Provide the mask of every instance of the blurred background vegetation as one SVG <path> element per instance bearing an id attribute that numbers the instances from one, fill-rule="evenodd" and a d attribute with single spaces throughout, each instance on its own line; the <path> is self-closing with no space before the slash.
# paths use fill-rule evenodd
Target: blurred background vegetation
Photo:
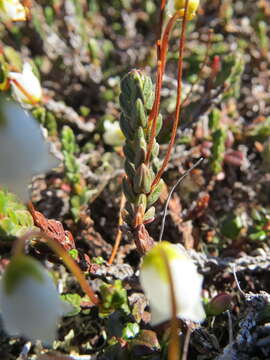
<path id="1" fill-rule="evenodd" d="M 21 71 L 24 61 L 31 62 L 43 88 L 43 102 L 28 109 L 47 131 L 49 139 L 55 144 L 57 156 L 62 159 L 62 167 L 46 176 L 34 179 L 32 197 L 35 208 L 47 218 L 60 221 L 74 236 L 73 254 L 83 268 L 89 271 L 89 257 L 100 265 L 109 258 L 116 234 L 123 172 L 123 158 L 118 136 L 115 143 L 106 141 L 104 122 L 118 122 L 120 113 L 119 98 L 121 78 L 133 68 L 142 69 L 155 80 L 159 0 L 59 0 L 37 1 L 31 0 L 31 17 L 28 22 L 18 23 L 0 22 L 0 85 L 4 82 L 7 71 Z M 241 256 L 267 256 L 269 249 L 270 217 L 270 51 L 269 47 L 270 25 L 270 4 L 268 0 L 202 0 L 197 17 L 188 24 L 183 83 L 183 112 L 173 155 L 164 179 L 169 189 L 201 155 L 205 158 L 202 164 L 187 176 L 170 201 L 164 239 L 213 256 L 237 258 Z M 5 191 L 0 191 L 0 235 L 2 264 L 9 256 L 13 238 L 34 227 L 32 218 L 26 208 Z M 180 26 L 176 26 L 171 37 L 165 78 L 162 93 L 161 112 L 163 116 L 163 127 L 159 135 L 162 156 L 165 152 L 169 139 L 176 99 L 176 77 Z M 67 338 L 67 330 L 62 329 L 60 349 L 75 348 L 96 353 L 109 344 L 91 328 L 93 338 L 87 346 L 82 330 Z M 136 270 L 140 260 L 132 243 L 124 236 L 117 258 L 117 264 Z M 258 278 L 246 274 L 243 286 L 252 291 L 270 290 L 269 276 L 263 271 Z M 233 280 L 223 274 L 215 279 L 206 278 L 206 288 L 210 295 L 218 291 L 231 291 Z M 103 293 L 121 290 L 120 301 L 116 307 L 106 298 L 109 305 L 102 310 L 104 314 L 124 308 L 125 317 L 131 314 L 120 286 L 118 282 L 113 289 L 103 288 Z M 148 227 L 153 239 L 158 239 L 163 207 L 168 191 L 166 188 L 158 206 L 156 222 Z M 19 345 L 11 346 L 4 337 L 1 347 L 5 359 L 14 359 Z M 33 243 L 31 251 L 43 259 L 51 256 L 42 244 Z M 109 348 L 101 359 L 122 359 L 126 356 L 137 356 L 131 344 L 131 355 L 118 355 Z M 155 344 L 149 351 L 150 359 L 160 359 L 159 345 Z M 221 347 L 226 343 L 227 329 L 217 335 Z M 127 327 L 126 317 L 123 326 L 127 331 L 138 333 L 136 326 Z M 86 311 L 84 315 L 94 329 L 95 320 Z M 216 355 L 215 351 L 197 359 L 213 359 Z M 203 356 L 195 346 L 192 354 Z M 140 322 L 133 308 L 136 324 Z M 107 323 L 98 326 L 106 329 Z"/>

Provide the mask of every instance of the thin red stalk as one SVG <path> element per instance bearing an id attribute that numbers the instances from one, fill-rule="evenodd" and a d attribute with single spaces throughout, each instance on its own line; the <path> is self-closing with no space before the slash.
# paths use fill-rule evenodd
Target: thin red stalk
<path id="1" fill-rule="evenodd" d="M 160 104 L 160 97 L 163 78 L 165 68 L 166 64 L 166 57 L 167 53 L 169 36 L 174 25 L 179 16 L 177 12 L 169 21 L 165 29 L 160 45 L 160 58 L 158 62 L 157 75 L 157 79 L 155 93 L 155 98 L 154 102 L 148 121 L 148 130 L 151 125 L 150 136 L 147 152 L 145 164 L 149 164 L 153 145 L 156 133 L 157 120 L 159 112 Z"/>
<path id="2" fill-rule="evenodd" d="M 56 241 L 43 232 L 33 231 L 28 233 L 17 239 L 14 245 L 13 252 L 14 256 L 18 255 L 24 252 L 25 243 L 30 237 L 45 238 L 49 246 L 58 256 L 62 258 L 62 259 L 65 264 L 77 279 L 82 289 L 88 296 L 95 305 L 98 305 L 99 301 L 94 292 L 88 283 L 79 267 L 73 259 L 65 249 Z"/>
<path id="3" fill-rule="evenodd" d="M 180 345 L 178 333 L 179 325 L 178 327 L 177 312 L 177 307 L 173 279 L 171 269 L 168 258 L 166 252 L 162 249 L 160 249 L 160 252 L 166 267 L 169 282 L 169 286 L 171 299 L 171 311 L 172 315 L 171 322 L 171 329 L 169 346 L 168 351 L 168 360 L 179 360 L 180 356 Z"/>
<path id="4" fill-rule="evenodd" d="M 36 104 L 38 101 L 33 98 L 24 88 L 16 79 L 10 79 L 10 82 L 13 82 L 20 90 L 24 95 L 28 98 L 32 105 Z"/>
<path id="5" fill-rule="evenodd" d="M 164 19 L 164 12 L 167 0 L 161 0 L 160 9 L 159 27 L 158 32 L 158 40 L 157 42 L 158 44 L 162 36 L 163 23 Z M 158 54 L 158 60 L 159 58 L 159 53 Z M 159 51 L 159 47 L 158 50 Z"/>
<path id="6" fill-rule="evenodd" d="M 177 12 L 169 21 L 164 31 L 163 37 L 159 40 L 160 52 L 158 60 L 157 78 L 156 91 L 154 103 L 149 117 L 148 126 L 150 126 L 152 122 L 153 118 L 154 110 L 155 105 L 158 104 L 158 103 L 160 99 L 157 95 L 158 88 L 160 91 L 161 84 L 158 82 L 161 81 L 162 83 L 163 73 L 165 68 L 166 62 L 166 55 L 167 53 L 169 36 L 174 25 L 176 20 L 179 18 L 179 14 Z"/>
<path id="7" fill-rule="evenodd" d="M 161 49 L 161 43 L 162 33 L 164 18 L 164 12 L 167 0 L 161 0 L 160 7 L 159 23 L 158 26 L 158 32 L 156 45 L 157 49 L 157 61 L 161 60 L 160 59 Z"/>
<path id="8" fill-rule="evenodd" d="M 148 133 L 150 126 L 152 126 L 156 111 L 157 107 L 158 100 L 160 97 L 160 92 L 161 86 L 160 82 L 162 78 L 161 79 L 161 74 L 162 66 L 161 59 L 159 59 L 157 65 L 157 75 L 155 91 L 155 97 L 153 105 L 148 119 L 147 130 Z M 160 53 L 161 55 L 161 51 L 160 49 Z"/>
<path id="9" fill-rule="evenodd" d="M 170 141 L 165 158 L 160 169 L 157 174 L 152 184 L 152 188 L 158 183 L 169 161 L 172 150 L 174 143 L 179 122 L 180 118 L 181 110 L 182 83 L 183 68 L 183 64 L 184 50 L 186 34 L 187 14 L 187 9 L 189 0 L 185 0 L 185 10 L 184 14 L 179 45 L 179 52 L 178 69 L 177 84 L 178 82 L 177 95 L 177 102 L 176 106 L 175 117 L 173 125 L 172 133 Z"/>

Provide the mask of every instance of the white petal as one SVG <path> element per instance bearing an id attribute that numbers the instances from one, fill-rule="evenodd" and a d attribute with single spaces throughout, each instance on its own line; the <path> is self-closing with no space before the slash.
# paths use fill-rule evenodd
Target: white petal
<path id="1" fill-rule="evenodd" d="M 165 10 L 168 16 L 171 17 L 173 16 L 175 12 L 175 8 L 174 3 L 175 0 L 168 0 L 166 6 Z"/>
<path id="2" fill-rule="evenodd" d="M 43 270 L 44 276 L 44 282 L 40 283 L 31 277 L 27 277 L 22 280 L 10 294 L 5 294 L 4 289 L 1 289 L 0 296 L 0 304 L 4 326 L 7 332 L 11 335 L 19 335 L 24 337 L 33 341 L 38 340 L 50 345 L 56 336 L 56 332 L 59 319 L 62 313 L 62 305 L 56 289 L 50 276 Z"/>
<path id="3" fill-rule="evenodd" d="M 38 99 L 41 99 L 42 94 L 42 90 L 39 79 L 37 78 L 33 72 L 31 65 L 29 63 L 25 63 L 23 69 L 24 84 L 25 88 L 27 91 L 29 93 L 34 97 Z"/>
<path id="4" fill-rule="evenodd" d="M 201 322 L 205 319 L 205 315 L 201 299 L 201 292 L 203 277 L 199 275 L 195 266 L 190 260 L 184 261 L 177 260 L 173 260 L 170 264 L 173 281 L 176 300 L 177 306 L 177 312 L 179 317 L 183 319 L 190 320 L 196 322 Z"/>
<path id="5" fill-rule="evenodd" d="M 0 117 L 2 112 L 4 123 L 0 122 L 0 185 L 12 190 L 20 197 L 24 200 L 27 192 L 27 187 L 26 182 L 30 182 L 31 178 L 35 175 L 47 172 L 58 165 L 59 161 L 49 152 L 49 145 L 42 136 L 39 124 L 24 110 L 19 106 L 11 102 L 5 102 L 1 101 L 0 106 Z"/>
<path id="6" fill-rule="evenodd" d="M 9 73 L 9 79 L 14 80 L 16 80 L 24 89 L 34 100 L 36 102 L 40 101 L 40 100 L 42 96 L 42 89 L 40 83 L 38 79 L 33 72 L 32 69 L 31 65 L 29 63 L 25 63 L 23 67 L 23 69 L 22 73 L 12 72 Z M 22 102 L 27 103 L 31 102 L 27 96 L 20 89 L 15 82 L 11 81 L 11 83 L 13 94 L 19 102 Z"/>
<path id="7" fill-rule="evenodd" d="M 154 247 L 146 256 L 140 274 L 140 278 L 142 286 L 149 301 L 152 315 L 152 319 L 151 323 L 155 325 L 167 320 L 171 319 L 172 315 L 171 309 L 172 305 L 170 288 L 168 278 L 164 273 L 165 267 L 161 266 L 163 263 L 163 259 L 159 253 L 159 247 L 165 251 L 168 257 L 173 282 L 177 311 L 177 316 L 182 319 L 197 322 L 202 322 L 205 318 L 205 314 L 201 299 L 202 277 L 197 271 L 196 267 L 188 257 L 178 246 L 163 242 Z"/>
<path id="8" fill-rule="evenodd" d="M 32 178 L 25 178 L 25 179 L 21 177 L 19 179 L 15 177 L 14 178 L 6 179 L 6 177 L 3 181 L 3 175 L 2 177 L 0 173 L 0 188 L 2 183 L 7 184 L 4 188 L 6 188 L 8 191 L 13 193 L 17 195 L 20 200 L 24 203 L 25 203 L 29 202 L 30 198 L 29 183 L 30 185 L 31 179 Z"/>
<path id="9" fill-rule="evenodd" d="M 169 320 L 171 317 L 171 300 L 170 296 L 169 287 L 167 283 L 161 278 L 155 268 L 150 266 L 146 268 L 141 270 L 140 274 L 140 278 L 141 284 L 150 303 L 151 313 L 151 323 L 153 326 L 165 321 Z"/>
<path id="10" fill-rule="evenodd" d="M 110 121 L 109 120 L 105 120 L 103 124 L 105 131 L 110 131 L 115 129 L 115 125 Z"/>
<path id="11" fill-rule="evenodd" d="M 73 311 L 74 311 L 74 306 L 73 306 L 69 303 L 66 301 L 61 301 L 61 315 L 64 316 L 69 313 Z"/>
<path id="12" fill-rule="evenodd" d="M 120 122 L 116 122 L 112 123 L 111 121 L 107 120 L 105 120 L 103 126 L 104 124 L 104 127 L 105 131 L 103 135 L 104 141 L 107 144 L 113 146 L 119 146 L 123 145 L 125 138 L 120 128 L 119 123 Z"/>
<path id="13" fill-rule="evenodd" d="M 171 319 L 170 307 L 169 309 L 168 307 L 168 311 L 161 311 L 153 306 L 152 304 L 151 307 L 151 320 L 150 322 L 152 326 L 155 326 L 162 323 L 167 321 Z M 170 305 L 171 307 L 171 304 Z"/>
<path id="14" fill-rule="evenodd" d="M 2 9 L 1 13 L 4 18 L 4 19 L 8 20 L 17 21 L 24 21 L 26 18 L 26 13 L 25 9 L 21 3 L 17 0 L 3 0 L 2 3 Z"/>

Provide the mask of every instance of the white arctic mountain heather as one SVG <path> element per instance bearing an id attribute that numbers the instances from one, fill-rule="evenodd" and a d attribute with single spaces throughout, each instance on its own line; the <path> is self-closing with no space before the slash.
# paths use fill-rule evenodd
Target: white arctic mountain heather
<path id="1" fill-rule="evenodd" d="M 9 79 L 11 80 L 11 84 L 12 92 L 14 96 L 19 102 L 24 103 L 32 103 L 30 104 L 36 103 L 40 101 L 42 96 L 42 90 L 41 85 L 39 80 L 33 72 L 32 67 L 29 63 L 25 63 L 23 67 L 22 73 L 14 72 L 9 72 Z M 31 99 L 25 95 L 25 94 L 22 90 L 22 88 L 30 95 Z M 16 79 L 16 82 L 12 81 Z"/>
<path id="2" fill-rule="evenodd" d="M 120 128 L 119 122 L 112 122 L 108 120 L 105 120 L 104 123 L 104 127 L 105 131 L 103 135 L 104 141 L 107 144 L 113 146 L 121 146 L 124 144 L 125 138 Z"/>
<path id="3" fill-rule="evenodd" d="M 184 252 L 176 245 L 171 244 L 167 242 L 161 242 L 152 249 L 146 255 L 143 260 L 140 275 L 141 284 L 150 303 L 152 317 L 151 324 L 156 325 L 172 318 L 172 314 L 171 309 L 172 303 L 168 276 L 166 266 L 163 259 L 161 251 L 166 254 L 169 262 L 174 287 L 177 309 L 177 316 L 184 320 L 190 320 L 196 322 L 202 322 L 205 318 L 205 314 L 201 299 L 202 277 L 197 271 L 196 267 Z"/>
<path id="4" fill-rule="evenodd" d="M 6 332 L 12 336 L 22 336 L 32 341 L 39 340 L 49 345 L 56 339 L 56 332 L 59 320 L 64 311 L 64 306 L 57 292 L 57 290 L 49 273 L 35 260 L 28 256 L 23 255 L 19 255 L 12 259 L 4 274 L 0 284 L 0 307 L 1 315 Z"/>
<path id="5" fill-rule="evenodd" d="M 0 18 L 1 18 L 5 21 L 11 20 L 12 21 L 25 21 L 26 19 L 26 11 L 25 7 L 21 4 L 19 0 L 1 0 L 0 3 Z"/>
<path id="6" fill-rule="evenodd" d="M 31 181 L 33 176 L 44 173 L 58 166 L 59 162 L 50 152 L 50 148 L 49 143 L 45 141 L 39 125 L 34 118 L 18 105 L 11 101 L 0 99 L 0 186 L 5 187 L 16 194 L 22 201 L 27 202 L 29 198 L 28 186 Z"/>

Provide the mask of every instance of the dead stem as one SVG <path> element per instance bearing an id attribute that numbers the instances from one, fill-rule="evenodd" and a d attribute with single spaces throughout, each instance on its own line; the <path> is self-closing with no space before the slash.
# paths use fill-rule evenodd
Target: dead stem
<path id="1" fill-rule="evenodd" d="M 190 339 L 191 333 L 191 327 L 189 323 L 187 326 L 187 331 L 185 337 L 183 352 L 182 356 L 182 360 L 187 360 L 188 356 L 188 351 Z"/>
<path id="2" fill-rule="evenodd" d="M 168 276 L 170 290 L 171 300 L 171 310 L 172 314 L 171 323 L 171 332 L 169 345 L 168 352 L 168 360 L 179 360 L 180 356 L 180 345 L 178 333 L 179 329 L 177 315 L 177 310 L 175 294 L 173 280 L 171 270 L 167 256 L 164 250 L 160 248 L 160 252 L 165 264 Z"/>
<path id="3" fill-rule="evenodd" d="M 116 238 L 115 242 L 110 258 L 108 262 L 110 265 L 112 264 L 114 260 L 120 244 L 122 237 L 122 233 L 121 226 L 123 223 L 123 219 L 121 213 L 125 205 L 126 200 L 124 194 L 125 193 L 122 193 L 120 203 L 119 215 L 118 224 L 118 229 Z"/>
<path id="4" fill-rule="evenodd" d="M 226 312 L 228 317 L 228 321 L 229 337 L 229 344 L 232 344 L 233 342 L 233 326 L 232 319 L 231 315 L 230 310 L 227 310 Z"/>
<path id="5" fill-rule="evenodd" d="M 24 252 L 25 242 L 31 237 L 41 238 L 45 238 L 47 243 L 52 250 L 60 257 L 67 267 L 73 274 L 77 279 L 82 289 L 96 306 L 99 302 L 99 299 L 98 299 L 88 283 L 85 278 L 85 277 L 79 267 L 68 253 L 58 242 L 51 238 L 45 233 L 36 231 L 31 232 L 26 234 L 16 240 L 14 246 L 13 251 L 14 257 Z"/>
<path id="6" fill-rule="evenodd" d="M 176 106 L 175 117 L 173 125 L 172 133 L 170 141 L 165 158 L 160 169 L 157 174 L 152 184 L 151 188 L 153 188 L 159 181 L 169 161 L 175 139 L 181 112 L 181 107 L 182 85 L 183 63 L 184 50 L 186 34 L 187 14 L 187 9 L 189 0 L 185 0 L 185 8 L 182 25 L 181 34 L 179 45 L 178 73 L 177 80 L 178 87 L 177 90 L 177 102 Z"/>

